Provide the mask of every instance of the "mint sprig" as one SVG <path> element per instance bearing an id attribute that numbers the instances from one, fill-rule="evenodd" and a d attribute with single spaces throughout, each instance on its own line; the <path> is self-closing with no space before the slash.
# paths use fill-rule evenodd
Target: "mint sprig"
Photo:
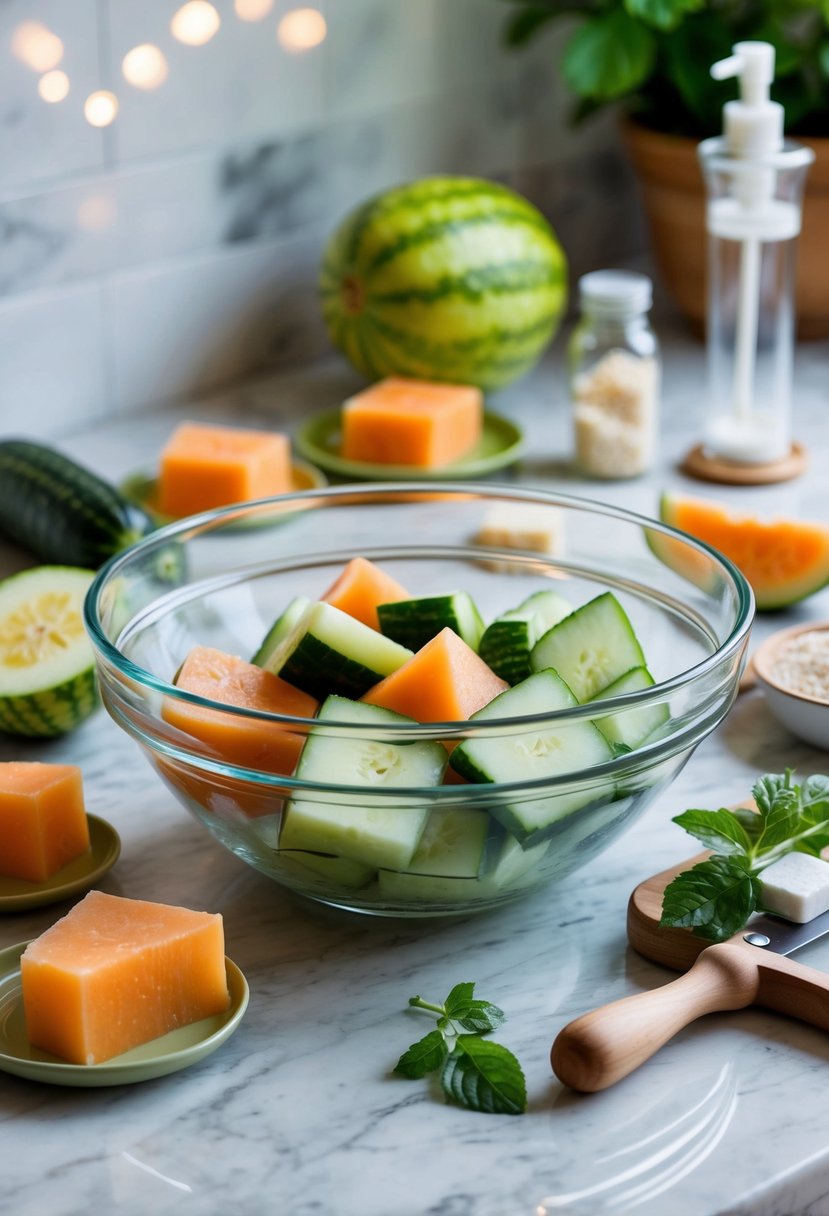
<path id="1" fill-rule="evenodd" d="M 397 1062 L 394 1072 L 409 1079 L 418 1079 L 439 1070 L 442 1089 L 448 1100 L 466 1108 L 486 1113 L 521 1114 L 526 1110 L 527 1101 L 524 1075 L 518 1060 L 505 1046 L 482 1037 L 503 1024 L 506 1016 L 499 1007 L 474 997 L 474 983 L 465 982 L 454 986 L 442 1005 L 432 1004 L 417 996 L 409 998 L 409 1006 L 434 1014 L 437 1018 L 437 1028 L 410 1046 Z"/>
<path id="2" fill-rule="evenodd" d="M 746 809 L 687 810 L 673 820 L 713 852 L 713 856 L 677 876 L 665 889 L 660 926 L 690 928 L 695 934 L 713 942 L 724 941 L 740 930 L 754 911 L 762 910 L 760 875 L 764 869 L 788 853 L 798 851 L 819 855 L 829 843 L 829 776 L 813 775 L 800 785 L 795 783 L 793 769 L 781 774 L 765 774 L 754 784 L 752 792 L 757 809 L 756 813 Z"/>

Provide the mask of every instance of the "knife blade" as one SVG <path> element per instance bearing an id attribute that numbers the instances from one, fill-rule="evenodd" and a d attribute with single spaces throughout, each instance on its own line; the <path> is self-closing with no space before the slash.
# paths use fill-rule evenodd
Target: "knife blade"
<path id="1" fill-rule="evenodd" d="M 743 931 L 743 940 L 749 944 L 784 956 L 788 956 L 829 933 L 829 910 L 807 922 L 800 924 L 784 920 L 771 914 L 760 914 L 750 920 Z"/>

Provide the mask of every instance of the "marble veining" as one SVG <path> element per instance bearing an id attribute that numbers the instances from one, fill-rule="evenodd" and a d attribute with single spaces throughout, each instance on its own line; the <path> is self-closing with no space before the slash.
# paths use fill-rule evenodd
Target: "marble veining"
<path id="1" fill-rule="evenodd" d="M 220 911 L 225 918 L 228 952 L 251 982 L 251 1005 L 238 1031 L 217 1053 L 190 1070 L 144 1085 L 82 1092 L 39 1086 L 0 1073 L 1 1209 L 22 1216 L 71 1216 L 97 1209 L 119 1216 L 282 1212 L 297 1216 L 732 1216 L 828 1216 L 829 1164 L 827 1153 L 829 1037 L 760 1009 L 712 1016 L 684 1031 L 644 1067 L 613 1089 L 586 1098 L 565 1090 L 550 1073 L 548 1054 L 554 1035 L 570 1018 L 600 1003 L 664 983 L 669 974 L 626 948 L 624 922 L 627 897 L 638 881 L 695 851 L 669 818 L 687 806 L 711 806 L 743 798 L 756 772 L 795 764 L 803 774 L 826 769 L 827 757 L 791 739 L 773 720 L 756 690 L 742 697 L 723 726 L 703 743 L 674 783 L 611 849 L 568 878 L 510 907 L 483 916 L 422 923 L 353 917 L 299 901 L 222 850 L 182 809 L 130 741 L 101 712 L 69 738 L 37 746 L 1 743 L 0 756 L 78 762 L 84 773 L 89 809 L 113 822 L 123 838 L 123 857 L 101 885 L 108 891 Z M 569 441 L 559 354 L 498 399 L 498 408 L 523 422 L 529 458 L 505 477 L 580 492 L 651 513 L 663 486 L 706 492 L 681 478 L 674 463 L 696 434 L 700 349 L 666 332 L 666 390 L 661 463 L 641 482 L 589 484 L 573 476 L 566 463 Z M 428 1019 L 406 1005 L 413 993 L 440 998 L 458 980 L 471 980 L 508 1014 L 498 1035 L 523 1061 L 530 1109 L 522 1118 L 482 1116 L 446 1105 L 433 1085 L 393 1077 L 397 1056 L 422 1033 Z M 151 460 L 179 416 L 290 426 L 351 388 L 354 377 L 334 361 L 287 377 L 269 376 L 195 404 L 125 418 L 69 436 L 64 449 L 116 478 Z M 797 431 L 813 452 L 810 472 L 797 483 L 763 490 L 763 507 L 825 516 L 822 463 L 829 454 L 822 418 L 826 400 L 819 373 L 826 347 L 798 351 Z M 67 909 L 62 905 L 1 918 L 0 946 L 32 938 Z M 829 593 L 824 592 L 787 613 L 785 622 L 829 617 Z M 809 963 L 829 969 L 829 941 L 802 952 Z M 756 639 L 784 622 L 769 616 L 757 620 Z M 753 501 L 725 488 L 718 495 L 739 504 Z"/>

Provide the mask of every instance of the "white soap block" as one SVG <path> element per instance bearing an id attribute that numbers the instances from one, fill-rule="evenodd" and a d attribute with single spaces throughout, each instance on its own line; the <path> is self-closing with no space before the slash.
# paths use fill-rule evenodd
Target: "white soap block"
<path id="1" fill-rule="evenodd" d="M 550 555 L 562 555 L 564 548 L 564 522 L 561 510 L 551 505 L 516 503 L 498 503 L 488 511 L 475 538 L 476 543 L 488 546 L 529 550 Z"/>
<path id="2" fill-rule="evenodd" d="M 762 905 L 768 910 L 788 920 L 799 923 L 806 923 L 829 909 L 829 862 L 809 854 L 794 852 L 784 856 L 761 872 L 760 879 Z"/>

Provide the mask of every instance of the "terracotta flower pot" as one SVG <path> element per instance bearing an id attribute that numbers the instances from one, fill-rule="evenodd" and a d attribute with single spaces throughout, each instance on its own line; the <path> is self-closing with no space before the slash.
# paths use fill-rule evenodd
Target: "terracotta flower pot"
<path id="1" fill-rule="evenodd" d="M 704 227 L 705 192 L 694 139 L 660 134 L 628 119 L 623 124 L 623 137 L 642 190 L 654 259 L 668 290 L 697 333 L 703 333 L 705 312 L 706 237 Z M 799 338 L 823 338 L 829 335 L 829 137 L 799 140 L 814 150 L 816 158 L 807 175 L 802 230 L 799 240 L 796 291 L 797 328 Z"/>

